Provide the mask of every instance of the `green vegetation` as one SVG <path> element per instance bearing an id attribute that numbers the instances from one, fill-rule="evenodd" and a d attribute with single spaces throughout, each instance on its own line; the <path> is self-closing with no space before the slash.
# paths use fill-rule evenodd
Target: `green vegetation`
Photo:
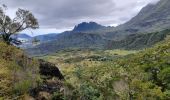
<path id="1" fill-rule="evenodd" d="M 141 49 L 150 47 L 161 41 L 162 41 L 170 34 L 170 30 L 167 29 L 159 32 L 145 33 L 138 33 L 128 35 L 124 35 L 124 37 L 120 38 L 110 38 L 110 36 L 105 36 L 109 34 L 110 33 L 105 34 L 79 33 L 68 33 L 58 34 L 60 35 L 56 37 L 56 39 L 46 42 L 43 43 L 43 42 L 36 46 L 32 48 L 30 48 L 26 50 L 30 55 L 35 56 L 49 54 L 54 53 L 57 51 L 73 49 L 84 49 L 106 50 L 111 49 L 109 50 L 118 49 L 135 50 L 139 50 Z"/>
<path id="2" fill-rule="evenodd" d="M 137 34 L 133 34 L 129 35 L 124 39 L 120 41 L 112 41 L 107 45 L 108 49 L 120 49 L 133 50 L 137 50 L 150 47 L 161 41 L 163 41 L 169 34 L 170 36 L 170 30 L 168 29 L 158 32 L 147 33 L 141 34 L 142 33 Z"/>
<path id="3" fill-rule="evenodd" d="M 75 68 L 75 66 L 87 66 L 89 67 L 95 65 L 99 65 L 107 61 L 113 61 L 113 60 L 126 55 L 138 52 L 139 51 L 135 51 L 119 50 L 99 50 L 85 49 L 87 50 L 81 49 L 69 49 L 67 50 L 63 50 L 53 54 L 45 56 L 38 56 L 37 58 L 43 59 L 47 61 L 51 62 L 55 64 L 61 69 L 62 69 L 63 73 L 63 74 L 67 75 L 68 70 L 69 71 L 73 71 Z"/>
<path id="4" fill-rule="evenodd" d="M 37 86 L 40 81 L 39 68 L 38 69 L 39 64 L 35 59 L 27 58 L 27 57 L 21 50 L 16 48 L 17 47 L 7 45 L 7 44 L 0 42 L 0 70 L 0 98 L 5 99 L 5 100 L 8 99 L 16 98 L 16 99 L 21 96 L 28 93 L 30 90 L 31 89 Z"/>
<path id="5" fill-rule="evenodd" d="M 77 99 L 86 100 L 111 100 L 115 99 L 122 100 L 131 100 L 129 99 L 140 100 L 146 99 L 149 100 L 165 100 L 170 99 L 170 80 L 169 82 L 170 74 L 169 76 L 170 68 L 169 70 L 170 64 L 170 42 L 168 37 L 165 41 L 159 43 L 151 48 L 139 51 L 112 50 L 105 50 L 107 51 L 101 50 L 70 50 L 60 51 L 55 54 L 47 56 L 39 57 L 54 63 L 59 66 L 65 76 L 66 82 L 65 86 L 68 88 L 67 93 L 65 98 L 72 98 L 73 100 Z"/>
<path id="6" fill-rule="evenodd" d="M 32 14 L 28 11 L 20 9 L 16 12 L 17 17 L 12 20 L 4 13 L 3 9 L 0 8 L 0 23 L 1 30 L 0 38 L 3 40 L 0 44 L 0 100 L 29 100 L 33 98 L 40 100 L 113 100 L 170 100 L 170 35 L 169 37 L 170 30 L 166 30 L 158 32 L 142 34 L 135 34 L 125 35 L 118 40 L 119 35 L 114 37 L 117 39 L 113 39 L 112 33 L 104 34 L 82 33 L 67 33 L 60 34 L 58 39 L 36 46 L 35 48 L 39 54 L 44 53 L 42 54 L 54 53 L 54 54 L 43 56 L 39 56 L 37 57 L 45 60 L 37 60 L 26 56 L 23 51 L 18 48 L 11 45 L 9 45 L 18 43 L 10 36 L 27 28 L 32 28 L 34 29 L 38 27 L 38 23 Z M 120 26 L 124 29 L 120 32 L 134 33 L 144 31 L 151 32 L 155 30 L 153 28 L 161 25 L 162 20 L 154 21 L 160 18 L 160 14 L 163 15 L 155 5 L 146 7 L 136 18 L 131 19 L 132 24 L 127 23 Z M 163 9 L 163 5 L 169 8 L 170 2 L 167 0 L 162 0 L 156 5 L 162 10 L 167 12 L 168 8 Z M 54 64 L 56 64 L 62 70 L 63 76 L 60 72 Z M 153 9 L 146 11 L 144 11 L 152 7 Z M 33 41 L 37 45 L 38 40 Z M 163 19 L 169 23 L 168 19 Z M 167 26 L 162 27 L 162 29 L 167 28 Z M 150 14 L 150 11 L 154 11 L 155 12 Z M 6 5 L 2 5 L 5 9 Z M 149 12 L 147 16 L 144 14 Z M 140 20 L 138 16 L 142 16 Z M 152 19 L 154 15 L 156 19 Z M 125 27 L 126 24 L 130 26 Z M 33 48 L 29 49 L 33 51 Z M 57 53 L 56 50 L 60 50 Z M 161 17 L 165 18 L 165 16 Z"/>

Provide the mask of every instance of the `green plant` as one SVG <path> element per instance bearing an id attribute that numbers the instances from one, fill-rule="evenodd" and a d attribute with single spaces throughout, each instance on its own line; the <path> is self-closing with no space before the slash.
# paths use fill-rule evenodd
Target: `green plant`
<path id="1" fill-rule="evenodd" d="M 55 92 L 52 97 L 52 100 L 65 100 L 63 94 L 64 93 Z"/>
<path id="2" fill-rule="evenodd" d="M 32 84 L 31 80 L 27 80 L 23 81 L 20 82 L 16 83 L 15 82 L 14 89 L 14 93 L 17 94 L 23 94 L 28 93 L 32 86 Z"/>

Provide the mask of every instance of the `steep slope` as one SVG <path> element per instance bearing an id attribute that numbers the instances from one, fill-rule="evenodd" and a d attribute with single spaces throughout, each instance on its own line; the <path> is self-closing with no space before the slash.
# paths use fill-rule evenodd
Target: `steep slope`
<path id="1" fill-rule="evenodd" d="M 0 100 L 14 100 L 12 99 L 21 100 L 32 100 L 34 96 L 36 100 L 37 99 L 40 99 L 42 97 L 41 93 L 44 92 L 52 97 L 55 89 L 55 92 L 60 92 L 60 87 L 61 89 L 63 85 L 59 79 L 63 79 L 64 78 L 57 67 L 53 64 L 40 60 L 39 60 L 32 58 L 27 57 L 24 52 L 16 47 L 9 45 L 6 44 L 2 42 L 0 42 L 0 89 Z M 56 79 L 55 81 L 54 79 L 55 77 Z M 53 81 L 51 81 L 52 79 L 53 78 Z M 43 86 L 46 85 L 46 87 Z"/>
<path id="2" fill-rule="evenodd" d="M 86 23 L 86 22 L 80 24 L 76 26 L 75 27 L 72 31 L 63 33 L 58 35 L 56 39 L 48 42 L 47 43 L 43 43 L 33 48 L 27 50 L 30 54 L 35 54 L 39 52 L 39 54 L 50 53 L 56 52 L 58 50 L 72 48 L 92 48 L 97 49 L 95 48 L 104 49 L 116 49 L 120 48 L 127 49 L 139 49 L 149 47 L 159 41 L 163 40 L 166 36 L 165 34 L 160 34 L 163 33 L 159 31 L 165 30 L 170 28 L 170 10 L 169 5 L 170 7 L 170 1 L 168 0 L 161 0 L 156 4 L 150 4 L 143 8 L 139 13 L 139 14 L 126 23 L 117 27 L 113 28 L 114 27 L 106 27 L 93 22 Z M 156 33 L 154 34 L 148 34 L 148 35 L 145 33 Z M 47 47 L 48 49 L 45 48 Z"/>
<path id="3" fill-rule="evenodd" d="M 149 33 L 141 34 L 142 33 L 138 34 L 133 34 L 129 35 L 125 38 L 122 40 L 118 41 L 112 40 L 109 42 L 108 43 L 106 47 L 106 48 L 111 49 L 126 49 L 130 50 L 135 49 L 135 50 L 142 49 L 150 47 L 159 42 L 164 40 L 169 34 L 170 36 L 170 30 L 166 29 L 168 30 L 165 30 L 158 32 Z"/>
<path id="4" fill-rule="evenodd" d="M 134 32 L 132 31 L 137 32 L 153 32 L 162 30 L 170 28 L 170 1 L 168 0 L 161 0 L 156 4 L 150 4 L 143 8 L 139 13 L 139 14 L 126 23 L 118 27 L 119 30 L 123 30 L 128 31 L 128 30 Z"/>
<path id="5" fill-rule="evenodd" d="M 4 100 L 5 99 L 11 99 L 28 92 L 30 91 L 28 90 L 37 86 L 37 82 L 40 82 L 40 77 L 39 72 L 38 61 L 37 61 L 34 59 L 29 58 L 25 55 L 24 55 L 23 51 L 20 50 L 13 46 L 9 46 L 4 43 L 0 42 L 0 70 L 0 99 Z"/>

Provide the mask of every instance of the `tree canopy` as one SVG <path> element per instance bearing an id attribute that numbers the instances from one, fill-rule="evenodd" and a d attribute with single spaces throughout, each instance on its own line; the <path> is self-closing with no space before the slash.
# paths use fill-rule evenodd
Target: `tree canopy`
<path id="1" fill-rule="evenodd" d="M 23 30 L 28 29 L 35 29 L 39 28 L 39 25 L 37 19 L 35 17 L 30 11 L 22 9 L 19 8 L 16 12 L 16 16 L 13 19 L 8 16 L 5 11 L 7 10 L 7 6 L 6 5 L 2 5 L 4 6 L 0 7 L 0 36 L 3 41 L 8 44 L 13 44 L 17 45 L 21 43 L 20 41 L 13 37 L 11 36 L 13 35 L 23 31 Z"/>

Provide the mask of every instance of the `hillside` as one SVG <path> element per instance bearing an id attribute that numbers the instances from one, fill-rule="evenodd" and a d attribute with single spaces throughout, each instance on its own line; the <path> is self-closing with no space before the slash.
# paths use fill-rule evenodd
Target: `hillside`
<path id="1" fill-rule="evenodd" d="M 157 3 L 149 4 L 145 7 L 134 17 L 129 21 L 116 27 L 106 26 L 101 25 L 95 22 L 83 22 L 77 25 L 71 30 L 56 34 L 55 32 L 69 27 L 73 24 L 81 21 L 94 19 L 93 20 L 108 24 L 113 20 L 118 23 L 128 17 L 127 15 L 131 15 L 130 10 L 134 10 L 143 4 L 153 0 L 145 1 L 136 0 L 128 1 L 121 1 L 87 0 L 69 1 L 65 0 L 61 1 L 55 0 L 51 1 L 39 0 L 30 0 L 17 2 L 8 0 L 9 8 L 5 5 L 0 6 L 0 100 L 170 100 L 170 0 L 159 0 Z M 43 33 L 48 31 L 49 34 L 40 35 L 32 37 L 26 34 L 20 34 L 18 33 L 30 31 L 29 30 L 39 29 L 34 31 Z M 11 12 L 18 7 L 26 8 L 29 10 L 19 9 L 16 12 L 16 17 L 12 17 Z M 36 19 L 30 10 L 34 12 L 37 17 Z M 117 14 L 116 16 L 112 16 L 112 14 Z M 20 41 L 23 43 L 20 46 Z M 127 14 L 124 13 L 125 10 Z"/>
<path id="2" fill-rule="evenodd" d="M 0 70 L 1 68 L 0 75 L 1 76 L 0 79 L 1 79 L 0 84 L 0 97 L 7 98 L 5 99 L 9 99 L 13 98 L 12 95 L 16 94 L 23 94 L 24 92 L 28 92 L 29 87 L 30 88 L 33 88 L 37 86 L 36 81 L 38 82 L 40 78 L 38 77 L 40 76 L 39 73 L 38 63 L 36 60 L 27 58 L 26 55 L 24 55 L 23 51 L 20 50 L 15 47 L 11 46 L 9 46 L 1 42 L 0 45 L 1 50 L 0 51 Z"/>
<path id="3" fill-rule="evenodd" d="M 113 40 L 109 39 L 102 34 L 86 33 L 64 33 L 57 36 L 56 40 L 51 41 L 43 43 L 39 45 L 32 48 L 30 48 L 26 50 L 28 54 L 36 56 L 37 55 L 44 55 L 54 53 L 61 50 L 72 49 L 97 49 L 101 50 L 106 49 L 104 50 L 111 49 L 121 49 L 134 50 L 143 49 L 151 46 L 165 39 L 166 37 L 170 32 L 169 30 L 163 30 L 165 31 L 151 33 L 139 34 L 132 34 L 127 36 L 122 40 Z"/>
<path id="4" fill-rule="evenodd" d="M 123 30 L 130 30 L 134 33 L 135 32 L 153 32 L 162 30 L 167 29 L 170 27 L 170 14 L 169 9 L 170 11 L 169 5 L 170 7 L 170 1 L 168 0 L 161 0 L 156 4 L 149 4 L 140 11 L 137 16 L 136 16 L 126 23 L 122 25 L 119 26 L 118 29 Z"/>
<path id="5" fill-rule="evenodd" d="M 170 63 L 169 65 L 170 59 L 170 41 L 168 37 L 165 40 L 155 45 L 154 47 L 137 52 L 131 51 L 113 50 L 107 51 L 98 50 L 88 51 L 89 50 L 84 51 L 80 50 L 64 51 L 58 52 L 55 54 L 46 56 L 42 58 L 51 62 L 55 63 L 60 66 L 65 76 L 67 84 L 70 87 L 69 98 L 76 99 L 83 99 L 94 100 L 92 99 L 111 100 L 113 99 L 118 100 L 128 100 L 132 99 L 137 100 L 145 100 L 143 99 L 152 100 L 168 100 L 170 97 L 169 89 L 170 91 L 169 84 L 169 71 Z"/>
<path id="6" fill-rule="evenodd" d="M 101 25 L 94 22 L 88 22 L 90 23 L 84 22 L 77 25 L 76 25 L 72 31 L 67 31 L 57 35 L 53 37 L 49 37 L 49 38 L 47 43 L 46 40 L 39 45 L 32 48 L 27 49 L 26 51 L 30 54 L 36 54 L 34 55 L 45 54 L 54 53 L 59 50 L 74 48 L 78 48 L 107 49 L 140 49 L 144 48 L 149 47 L 160 41 L 164 39 L 165 35 L 163 31 L 167 29 L 169 29 L 170 25 L 170 15 L 169 11 L 170 1 L 168 0 L 162 0 L 155 4 L 150 4 L 143 8 L 139 13 L 139 14 L 126 23 L 116 27 L 106 27 Z M 148 35 L 145 33 L 149 33 Z"/>
<path id="7" fill-rule="evenodd" d="M 65 79 L 64 83 L 55 78 L 57 77 L 63 79 L 63 77 L 54 64 L 48 63 L 42 60 L 38 61 L 38 60 L 29 58 L 19 49 L 15 47 L 0 43 L 1 50 L 0 51 L 0 64 L 1 70 L 0 72 L 1 76 L 0 87 L 1 99 L 9 99 L 13 98 L 20 99 L 26 98 L 28 99 L 35 98 L 39 99 L 44 97 L 48 100 L 51 98 L 60 98 L 61 100 L 69 98 L 74 99 L 86 99 L 91 100 L 95 99 L 108 100 L 113 98 L 117 100 L 128 99 L 132 98 L 138 100 L 143 99 L 156 100 L 154 99 L 162 100 L 166 100 L 170 98 L 169 93 L 169 77 L 170 57 L 170 41 L 168 35 L 165 40 L 157 44 L 153 47 L 142 51 L 136 51 L 114 50 L 83 50 L 79 49 L 77 50 L 68 50 L 57 52 L 56 54 L 45 56 L 40 57 L 47 61 L 52 62 L 60 66 L 60 68 L 64 74 Z M 63 88 L 65 92 L 61 91 Z"/>
<path id="8" fill-rule="evenodd" d="M 104 37 L 99 34 L 83 33 L 71 33 L 65 32 L 67 33 L 63 33 L 57 36 L 56 40 L 51 41 L 43 43 L 33 48 L 30 48 L 26 50 L 30 55 L 34 55 L 45 54 L 54 53 L 58 51 L 59 50 L 75 48 L 90 49 L 90 48 L 94 49 L 94 48 L 98 49 L 102 49 L 107 42 L 108 41 L 104 39 Z"/>
<path id="9" fill-rule="evenodd" d="M 57 38 L 57 34 L 59 33 L 47 33 L 49 34 L 35 36 L 31 39 L 32 42 L 35 38 L 36 39 L 41 43 L 51 41 L 56 39 Z"/>
<path id="10" fill-rule="evenodd" d="M 124 39 L 119 41 L 115 41 L 113 40 L 108 43 L 106 47 L 106 48 L 111 49 L 120 49 L 133 50 L 137 50 L 146 48 L 151 47 L 155 44 L 159 42 L 164 40 L 169 34 L 170 36 L 170 30 L 166 29 L 168 30 L 164 30 L 159 32 L 150 33 L 140 34 L 142 33 L 138 34 L 133 34 L 129 35 Z"/>
<path id="11" fill-rule="evenodd" d="M 50 97 L 54 97 L 54 93 L 52 89 L 47 89 L 42 86 L 46 85 L 49 88 L 53 87 L 62 88 L 63 83 L 57 79 L 63 79 L 63 77 L 62 75 L 56 66 L 50 63 L 32 58 L 27 57 L 23 51 L 13 46 L 8 45 L 4 44 L 6 43 L 0 42 L 0 70 L 0 100 L 14 100 L 12 99 L 18 100 L 22 100 L 39 99 L 43 98 L 43 95 L 41 95 L 41 91 L 52 96 Z M 53 85 L 52 86 L 47 84 L 49 84 L 49 80 L 51 85 L 51 83 L 57 83 Z M 60 91 L 55 88 L 55 92 Z M 52 78 L 53 76 L 53 81 L 51 81 L 51 76 Z M 56 79 L 55 81 L 54 79 L 55 77 Z M 47 69 L 48 71 L 48 72 L 46 71 Z M 47 76 L 48 78 L 48 79 L 46 78 Z M 50 90 L 50 94 L 49 92 Z"/>

